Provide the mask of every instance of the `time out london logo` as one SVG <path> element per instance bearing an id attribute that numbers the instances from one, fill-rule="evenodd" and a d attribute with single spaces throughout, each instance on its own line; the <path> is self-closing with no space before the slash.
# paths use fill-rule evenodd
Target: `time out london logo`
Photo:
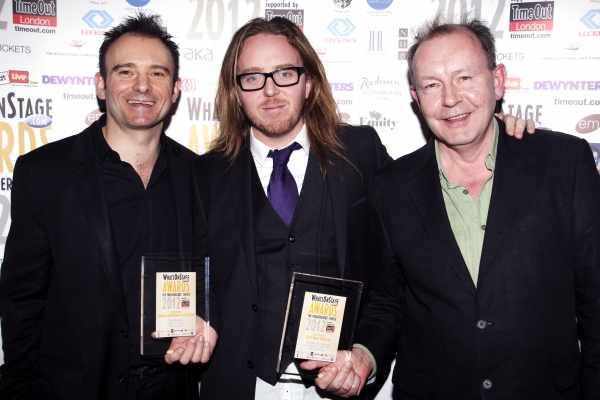
<path id="1" fill-rule="evenodd" d="M 546 2 L 541 2 L 521 3 L 511 4 L 510 13 L 510 20 L 509 31 L 549 31 L 553 30 L 554 1 L 548 1 Z"/>

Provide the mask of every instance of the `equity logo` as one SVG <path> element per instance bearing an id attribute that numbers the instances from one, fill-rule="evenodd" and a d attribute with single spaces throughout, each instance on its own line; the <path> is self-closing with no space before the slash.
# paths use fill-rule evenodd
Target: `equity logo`
<path id="1" fill-rule="evenodd" d="M 600 114 L 594 114 L 587 116 L 582 119 L 576 124 L 575 129 L 577 133 L 583 134 L 590 133 L 600 128 Z"/>
<path id="2" fill-rule="evenodd" d="M 341 36 L 345 37 L 350 35 L 356 28 L 350 19 L 344 18 L 335 18 L 326 28 L 335 36 Z"/>
<path id="3" fill-rule="evenodd" d="M 13 23 L 23 25 L 48 26 L 57 26 L 57 0 L 13 0 Z"/>
<path id="4" fill-rule="evenodd" d="M 90 10 L 82 17 L 83 21 L 91 28 L 100 29 L 104 29 L 108 27 L 115 20 L 104 10 Z"/>
<path id="5" fill-rule="evenodd" d="M 360 117 L 359 125 L 369 125 L 373 127 L 387 127 L 393 130 L 397 122 L 385 117 L 382 118 L 382 114 L 376 111 L 369 111 L 369 117 Z"/>
<path id="6" fill-rule="evenodd" d="M 509 31 L 549 31 L 553 29 L 554 1 L 549 1 L 545 2 L 541 2 L 521 3 L 511 4 Z"/>

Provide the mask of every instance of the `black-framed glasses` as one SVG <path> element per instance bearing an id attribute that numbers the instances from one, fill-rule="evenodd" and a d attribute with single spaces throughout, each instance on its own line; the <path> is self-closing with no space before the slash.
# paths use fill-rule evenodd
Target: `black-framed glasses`
<path id="1" fill-rule="evenodd" d="M 265 86 L 267 78 L 271 77 L 276 86 L 283 87 L 296 85 L 299 81 L 301 75 L 306 72 L 305 67 L 286 67 L 267 73 L 255 72 L 240 74 L 236 76 L 237 83 L 243 91 L 254 91 L 262 89 Z"/>

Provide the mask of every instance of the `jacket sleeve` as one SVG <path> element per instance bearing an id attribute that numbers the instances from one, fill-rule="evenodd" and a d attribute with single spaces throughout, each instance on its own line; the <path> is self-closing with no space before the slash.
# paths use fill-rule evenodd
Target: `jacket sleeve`
<path id="1" fill-rule="evenodd" d="M 400 334 L 405 307 L 405 290 L 406 284 L 405 279 L 388 237 L 383 216 L 378 201 L 378 197 L 385 189 L 385 185 L 379 187 L 376 176 L 371 183 L 367 199 L 369 208 L 374 257 L 374 261 L 381 271 L 369 295 L 369 299 L 358 324 L 355 342 L 364 346 L 369 350 L 375 359 L 377 366 L 381 366 L 394 356 Z"/>
<path id="2" fill-rule="evenodd" d="M 202 199 L 200 194 L 199 185 L 203 184 L 201 179 L 197 176 L 202 173 L 197 162 L 195 165 L 192 181 L 193 188 L 192 192 L 193 200 L 193 215 L 194 233 L 193 248 L 194 262 L 197 272 L 197 315 L 206 320 L 205 305 L 205 301 L 208 297 L 209 303 L 209 319 L 210 325 L 220 334 L 221 328 L 221 322 L 219 308 L 216 295 L 209 275 L 209 297 L 206 296 L 206 256 L 210 256 L 207 252 L 207 245 L 208 227 Z M 218 267 L 209 263 L 210 269 Z"/>
<path id="3" fill-rule="evenodd" d="M 25 399 L 38 373 L 38 358 L 47 291 L 52 276 L 51 271 L 53 264 L 49 240 L 35 186 L 30 179 L 24 158 L 20 156 L 15 165 L 12 191 L 11 224 L 6 244 L 4 261 L 0 270 L 0 310 L 5 364 L 0 367 L 0 398 Z"/>
<path id="4" fill-rule="evenodd" d="M 573 234 L 575 266 L 575 285 L 578 331 L 581 344 L 581 370 L 582 400 L 600 399 L 600 177 L 594 163 L 590 147 L 582 138 L 576 169 L 576 173 L 574 185 L 573 218 Z"/>

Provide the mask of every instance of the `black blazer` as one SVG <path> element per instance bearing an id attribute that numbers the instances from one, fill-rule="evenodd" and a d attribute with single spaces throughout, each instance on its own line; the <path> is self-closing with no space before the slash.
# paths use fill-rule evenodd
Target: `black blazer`
<path id="1" fill-rule="evenodd" d="M 506 135 L 503 123 L 499 122 L 500 131 L 490 208 L 486 224 L 477 288 L 473 283 L 452 232 L 443 201 L 433 140 L 415 152 L 397 160 L 374 176 L 368 198 L 377 250 L 376 257 L 383 270 L 371 293 L 370 300 L 358 329 L 356 341 L 370 348 L 378 363 L 398 351 L 392 380 L 398 399 L 576 399 L 580 389 L 584 399 L 600 399 L 600 181 L 588 143 L 572 136 L 553 132 L 539 132 L 517 140 Z M 578 337 L 583 348 L 579 352 Z"/>
<path id="2" fill-rule="evenodd" d="M 197 186 L 208 224 L 208 254 L 211 258 L 211 279 L 217 298 L 222 329 L 219 333 L 219 341 L 207 371 L 202 377 L 201 399 L 254 399 L 256 375 L 252 370 L 253 366 L 251 356 L 258 342 L 259 326 L 253 304 L 259 304 L 251 191 L 252 156 L 248 145 L 231 165 L 228 161 L 216 154 L 208 153 L 197 160 L 195 168 Z M 335 225 L 335 236 L 338 259 L 339 276 L 369 282 L 373 274 L 370 270 L 366 190 L 371 175 L 380 167 L 388 163 L 390 159 L 376 132 L 371 127 L 345 127 L 341 133 L 341 139 L 347 149 L 345 155 L 360 173 L 338 157 L 332 156 L 333 165 L 328 166 L 326 177 L 330 189 Z"/>
<path id="3" fill-rule="evenodd" d="M 47 393 L 52 393 L 59 399 L 125 399 L 129 366 L 129 335 L 139 335 L 139 332 L 129 332 L 122 284 L 106 198 L 100 172 L 99 160 L 93 145 L 93 125 L 79 134 L 44 146 L 20 157 L 15 165 L 12 195 L 12 222 L 7 241 L 0 279 L 0 307 L 5 363 L 1 368 L 0 399 L 53 398 Z M 175 195 L 179 252 L 191 254 L 193 238 L 191 180 L 192 163 L 196 155 L 170 139 L 171 153 L 168 163 Z"/>

